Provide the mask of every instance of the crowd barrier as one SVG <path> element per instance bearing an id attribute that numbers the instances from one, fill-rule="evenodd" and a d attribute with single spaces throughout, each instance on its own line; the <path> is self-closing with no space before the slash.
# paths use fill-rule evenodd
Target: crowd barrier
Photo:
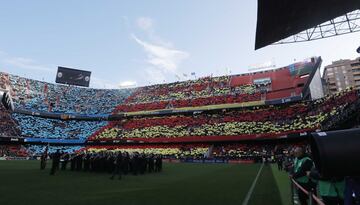
<path id="1" fill-rule="evenodd" d="M 189 158 L 187 159 L 179 159 L 181 160 L 175 159 L 163 159 L 163 162 L 174 163 L 206 163 L 229 164 L 251 164 L 256 162 L 253 160 L 235 160 L 217 159 L 193 159 Z"/>
<path id="2" fill-rule="evenodd" d="M 3 160 L 28 160 L 31 158 L 27 157 L 0 157 L 0 161 Z"/>
<path id="3" fill-rule="evenodd" d="M 294 186 L 299 190 L 305 193 L 308 197 L 308 201 L 309 205 L 314 205 L 314 201 L 319 205 L 325 205 L 323 201 L 315 195 L 313 190 L 308 191 L 305 189 L 292 178 L 290 178 L 291 186 L 292 205 L 293 203 L 294 205 Z"/>

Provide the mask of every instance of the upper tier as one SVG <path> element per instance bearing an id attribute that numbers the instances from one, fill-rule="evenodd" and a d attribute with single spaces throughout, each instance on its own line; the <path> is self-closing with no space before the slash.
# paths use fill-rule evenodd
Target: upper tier
<path id="1" fill-rule="evenodd" d="M 127 97 L 129 97 L 133 90 L 131 89 L 95 89 L 73 86 L 69 86 L 44 82 L 25 78 L 1 72 L 0 73 L 0 89 L 10 90 L 16 108 L 20 108 L 34 110 L 68 113 L 91 114 L 103 114 L 110 113 L 117 104 L 122 104 Z"/>
<path id="2" fill-rule="evenodd" d="M 25 78 L 0 72 L 0 89 L 10 90 L 16 108 L 21 109 L 67 113 L 90 114 L 104 114 L 122 112 L 129 112 L 173 108 L 196 107 L 211 105 L 231 104 L 238 103 L 244 103 L 283 98 L 294 96 L 302 96 L 311 79 L 311 75 L 318 68 L 322 58 L 318 57 L 307 60 L 276 69 L 252 73 L 238 75 L 215 77 L 207 77 L 193 80 L 148 86 L 131 89 L 95 89 L 70 86 L 49 83 Z"/>
<path id="3" fill-rule="evenodd" d="M 292 96 L 302 96 L 308 87 L 313 75 L 320 65 L 321 58 L 312 58 L 309 60 L 300 62 L 284 67 L 276 69 L 252 73 L 238 75 L 215 77 L 208 77 L 187 81 L 141 87 L 136 90 L 125 102 L 125 104 L 119 105 L 114 112 L 135 112 L 147 110 L 158 110 L 172 108 L 197 107 L 212 105 L 240 103 L 244 104 L 249 102 L 269 100 L 291 97 Z"/>

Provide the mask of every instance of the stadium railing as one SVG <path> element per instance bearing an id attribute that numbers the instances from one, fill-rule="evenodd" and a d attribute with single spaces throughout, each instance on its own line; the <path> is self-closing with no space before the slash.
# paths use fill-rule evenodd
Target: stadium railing
<path id="1" fill-rule="evenodd" d="M 307 191 L 306 189 L 305 189 L 292 178 L 290 178 L 291 188 L 291 200 L 293 205 L 294 203 L 294 187 L 295 187 L 299 190 L 305 193 L 308 197 L 308 201 L 309 205 L 314 205 L 314 201 L 319 205 L 325 205 L 323 201 L 314 194 L 314 190 Z"/>

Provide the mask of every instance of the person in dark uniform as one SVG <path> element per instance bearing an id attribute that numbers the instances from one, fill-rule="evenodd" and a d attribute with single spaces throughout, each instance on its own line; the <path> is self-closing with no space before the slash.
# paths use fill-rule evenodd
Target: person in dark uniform
<path id="1" fill-rule="evenodd" d="M 43 170 L 46 168 L 46 162 L 48 157 L 48 153 L 49 145 L 47 145 L 42 155 L 41 154 L 40 169 Z"/>
<path id="2" fill-rule="evenodd" d="M 82 161 L 83 163 L 82 155 L 79 153 L 76 157 L 76 171 L 81 171 L 82 169 Z"/>
<path id="3" fill-rule="evenodd" d="M 296 157 L 294 161 L 294 167 L 292 176 L 295 181 L 306 190 L 309 191 L 313 190 L 312 191 L 316 194 L 316 184 L 311 180 L 309 176 L 307 176 L 307 172 L 311 171 L 314 165 L 312 160 L 310 158 L 305 155 L 304 150 L 302 147 L 296 147 L 294 153 L 295 157 Z M 307 194 L 302 191 L 302 190 L 298 189 L 297 191 L 299 199 L 301 205 L 307 205 L 307 201 L 308 197 Z"/>
<path id="4" fill-rule="evenodd" d="M 355 176 L 351 177 L 346 177 L 345 180 L 345 186 L 344 203 L 345 205 L 360 204 L 360 176 Z"/>
<path id="5" fill-rule="evenodd" d="M 147 160 L 145 154 L 141 154 L 139 157 L 139 170 L 140 174 L 144 174 L 146 170 L 147 164 Z"/>
<path id="6" fill-rule="evenodd" d="M 124 155 L 123 158 L 123 162 L 122 167 L 124 175 L 127 175 L 129 170 L 130 157 L 129 156 L 128 152 L 126 152 L 122 155 Z"/>
<path id="7" fill-rule="evenodd" d="M 162 170 L 162 156 L 161 155 L 157 155 L 155 161 L 155 172 L 161 172 Z"/>
<path id="8" fill-rule="evenodd" d="M 55 173 L 59 168 L 60 159 L 61 155 L 58 149 L 57 152 L 52 155 L 52 166 L 51 170 L 50 175 L 54 175 Z"/>
<path id="9" fill-rule="evenodd" d="M 120 152 L 115 156 L 117 157 L 113 158 L 114 170 L 113 169 L 112 175 L 110 179 L 114 179 L 115 176 L 118 175 L 118 179 L 121 180 L 122 174 L 122 169 L 121 164 L 122 166 L 123 160 L 122 153 Z"/>
<path id="10" fill-rule="evenodd" d="M 148 168 L 148 172 L 150 173 L 154 172 L 154 158 L 152 154 L 148 157 L 148 166 L 149 164 Z"/>
<path id="11" fill-rule="evenodd" d="M 104 152 L 100 153 L 100 154 L 98 158 L 98 172 L 103 172 L 105 169 L 106 159 L 104 155 Z"/>
<path id="12" fill-rule="evenodd" d="M 97 158 L 96 160 L 97 155 L 96 157 L 97 154 L 93 153 L 90 159 L 90 168 L 92 172 L 95 172 L 96 170 L 96 162 Z"/>
<path id="13" fill-rule="evenodd" d="M 138 153 L 134 153 L 134 154 L 131 160 L 131 166 L 133 175 L 137 175 L 139 170 L 139 158 Z"/>
<path id="14" fill-rule="evenodd" d="M 282 155 L 278 155 L 277 159 L 276 159 L 278 170 L 281 171 L 283 170 L 283 160 L 284 162 L 283 157 Z"/>
<path id="15" fill-rule="evenodd" d="M 62 155 L 61 164 L 61 170 L 66 170 L 67 164 L 69 160 L 69 155 L 70 154 L 66 153 Z"/>
<path id="16" fill-rule="evenodd" d="M 84 171 L 87 172 L 90 170 L 90 155 L 88 152 L 86 155 L 85 153 L 84 160 Z"/>
<path id="17" fill-rule="evenodd" d="M 46 167 L 47 153 L 45 155 L 45 153 L 41 155 L 40 168 L 42 170 L 44 170 Z"/>
<path id="18" fill-rule="evenodd" d="M 162 164 L 163 166 L 162 155 L 160 155 L 159 154 L 158 159 L 159 163 L 158 161 L 159 167 L 159 172 L 161 172 L 163 167 Z"/>
<path id="19" fill-rule="evenodd" d="M 72 154 L 70 158 L 70 170 L 73 171 L 75 170 L 76 158 L 76 154 Z"/>
<path id="20" fill-rule="evenodd" d="M 105 163 L 105 171 L 111 174 L 112 173 L 116 170 L 115 169 L 116 166 L 114 162 L 116 161 L 116 157 L 118 156 L 115 156 L 115 158 L 113 153 L 108 153 L 110 152 L 106 153 L 104 157 L 106 158 Z"/>

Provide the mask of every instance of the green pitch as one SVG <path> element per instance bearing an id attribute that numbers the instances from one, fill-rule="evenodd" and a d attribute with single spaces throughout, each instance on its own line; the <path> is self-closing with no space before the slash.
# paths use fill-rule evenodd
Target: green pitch
<path id="1" fill-rule="evenodd" d="M 138 205 L 156 204 L 177 205 L 200 204 L 211 205 L 242 204 L 260 168 L 260 164 L 247 165 L 215 164 L 164 164 L 163 172 L 137 176 L 127 175 L 121 180 L 110 180 L 108 174 L 61 171 L 57 172 L 55 176 L 49 176 L 49 163 L 46 170 L 39 170 L 39 161 L 0 161 L 0 205 L 25 205 L 29 204 L 34 205 L 71 205 L 111 204 Z M 269 165 L 265 165 L 259 176 L 249 200 L 249 205 L 278 204 L 289 204 L 290 199 L 289 184 L 285 173 L 279 172 Z"/>

